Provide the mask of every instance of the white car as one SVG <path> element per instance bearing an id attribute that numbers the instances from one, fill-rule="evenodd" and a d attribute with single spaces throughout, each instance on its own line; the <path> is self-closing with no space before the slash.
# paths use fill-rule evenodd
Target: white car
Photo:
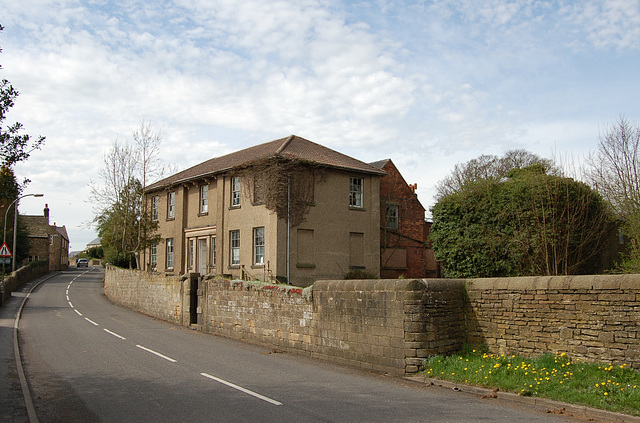
<path id="1" fill-rule="evenodd" d="M 76 264 L 77 264 L 78 269 L 80 267 L 87 267 L 88 269 L 88 260 L 84 258 L 80 258 L 82 259 L 78 259 Z"/>

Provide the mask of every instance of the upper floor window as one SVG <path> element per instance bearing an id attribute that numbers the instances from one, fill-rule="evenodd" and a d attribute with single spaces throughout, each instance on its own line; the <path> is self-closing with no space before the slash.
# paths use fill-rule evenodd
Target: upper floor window
<path id="1" fill-rule="evenodd" d="M 175 218 L 175 192 L 171 192 L 168 194 L 167 217 L 168 219 L 172 219 Z"/>
<path id="2" fill-rule="evenodd" d="M 203 213 L 208 213 L 208 202 L 209 184 L 200 186 L 200 213 L 205 214 Z"/>
<path id="3" fill-rule="evenodd" d="M 386 228 L 388 229 L 397 230 L 399 226 L 399 210 L 397 204 L 387 204 L 386 209 Z"/>
<path id="4" fill-rule="evenodd" d="M 234 206 L 239 206 L 240 204 L 241 185 L 241 181 L 240 177 L 235 176 L 237 177 L 232 177 L 231 186 L 231 205 Z"/>
<path id="5" fill-rule="evenodd" d="M 166 241 L 166 268 L 169 269 L 173 269 L 174 263 L 174 242 L 173 238 L 168 238 Z"/>
<path id="6" fill-rule="evenodd" d="M 263 174 L 255 174 L 253 184 L 254 185 L 253 194 L 253 203 L 255 204 L 264 202 L 264 187 L 265 189 L 264 182 L 264 178 Z"/>
<path id="7" fill-rule="evenodd" d="M 230 232 L 230 265 L 235 266 L 240 264 L 240 230 L 234 230 Z"/>
<path id="8" fill-rule="evenodd" d="M 260 227 L 258 228 L 254 228 L 254 235 L 253 239 L 254 249 L 254 265 L 264 265 L 265 243 L 265 227 Z"/>
<path id="9" fill-rule="evenodd" d="M 359 208 L 363 207 L 363 178 L 356 178 L 350 177 L 350 190 L 349 203 L 350 207 L 355 207 Z"/>
<path id="10" fill-rule="evenodd" d="M 152 210 L 151 212 L 152 216 L 152 220 L 157 221 L 159 217 L 159 197 L 157 196 L 153 196 L 152 199 Z"/>

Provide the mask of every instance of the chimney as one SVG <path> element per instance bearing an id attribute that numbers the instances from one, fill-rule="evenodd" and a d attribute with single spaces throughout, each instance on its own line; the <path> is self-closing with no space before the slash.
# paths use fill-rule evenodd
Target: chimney
<path id="1" fill-rule="evenodd" d="M 44 212 L 44 216 L 47 222 L 48 225 L 49 223 L 49 211 L 48 204 L 45 204 Z"/>

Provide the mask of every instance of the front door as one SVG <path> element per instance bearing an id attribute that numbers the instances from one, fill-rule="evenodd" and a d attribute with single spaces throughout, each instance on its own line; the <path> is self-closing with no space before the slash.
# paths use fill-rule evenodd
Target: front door
<path id="1" fill-rule="evenodd" d="M 208 256 L 207 239 L 198 239 L 197 243 L 198 257 L 198 271 L 202 277 L 207 274 L 207 260 Z"/>

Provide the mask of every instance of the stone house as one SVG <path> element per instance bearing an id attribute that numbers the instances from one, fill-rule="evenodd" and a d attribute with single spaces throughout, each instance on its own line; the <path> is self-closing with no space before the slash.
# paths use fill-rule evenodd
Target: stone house
<path id="1" fill-rule="evenodd" d="M 370 163 L 387 174 L 380 179 L 380 243 L 381 277 L 393 279 L 402 276 L 406 278 L 423 278 L 440 276 L 434 254 L 428 243 L 430 223 L 425 220 L 425 209 L 418 199 L 416 192 L 417 184 L 408 184 L 402 176 L 391 159 Z"/>
<path id="2" fill-rule="evenodd" d="M 307 286 L 320 279 L 341 279 L 351 271 L 362 271 L 379 278 L 380 270 L 380 179 L 386 173 L 381 169 L 297 136 L 291 136 L 255 146 L 223 156 L 211 159 L 157 182 L 147 187 L 146 200 L 153 219 L 157 220 L 162 241 L 145 250 L 141 258 L 142 268 L 175 275 L 192 272 L 225 275 L 229 278 L 289 281 L 299 286 Z"/>
<path id="3" fill-rule="evenodd" d="M 34 215 L 21 215 L 20 217 L 25 222 L 27 229 L 30 242 L 30 252 L 28 261 L 32 261 L 44 259 L 49 260 L 49 271 L 56 271 L 68 269 L 69 251 L 69 238 L 65 226 L 59 227 L 55 224 L 49 225 L 49 208 L 46 204 L 42 216 Z"/>

